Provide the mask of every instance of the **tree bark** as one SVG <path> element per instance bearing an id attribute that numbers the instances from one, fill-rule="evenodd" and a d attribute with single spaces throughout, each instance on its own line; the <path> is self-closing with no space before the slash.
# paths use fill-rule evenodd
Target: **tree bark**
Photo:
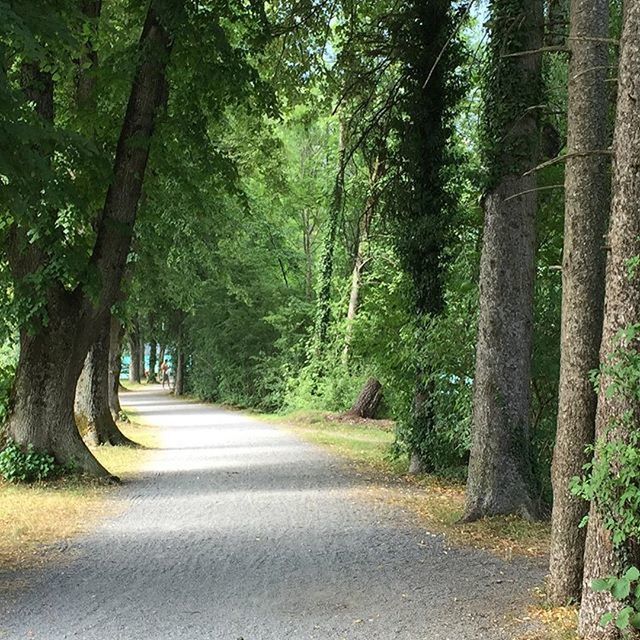
<path id="1" fill-rule="evenodd" d="M 156 14 L 156 6 L 153 1 L 149 7 L 139 44 L 140 60 L 134 79 L 114 161 L 114 172 L 97 226 L 96 240 L 89 267 L 100 277 L 102 287 L 97 299 L 84 293 L 82 284 L 70 292 L 60 283 L 51 284 L 45 293 L 47 322 L 21 331 L 21 351 L 12 394 L 12 403 L 7 423 L 8 432 L 19 445 L 33 445 L 38 451 L 51 453 L 58 462 L 97 476 L 109 475 L 82 442 L 73 414 L 76 384 L 89 348 L 96 339 L 104 318 L 117 298 L 129 248 L 157 112 L 166 99 L 165 73 L 172 40 Z M 11 270 L 18 290 L 23 280 L 47 264 L 47 254 L 27 239 L 27 230 L 15 223 L 11 238 L 16 239 L 9 254 Z M 48 74 L 44 83 L 32 73 L 26 91 L 38 94 L 33 97 L 37 110 L 53 117 L 53 84 Z"/>
<path id="2" fill-rule="evenodd" d="M 331 288 L 333 273 L 334 246 L 338 227 L 338 219 L 343 208 L 344 198 L 345 165 L 346 147 L 346 128 L 344 121 L 340 119 L 339 147 L 338 152 L 338 167 L 331 201 L 330 205 L 322 257 L 319 288 L 317 302 L 317 314 L 314 341 L 314 355 L 318 358 L 322 357 L 326 344 L 331 316 Z"/>
<path id="3" fill-rule="evenodd" d="M 562 46 L 566 44 L 567 27 L 569 22 L 569 4 L 570 0 L 548 0 L 547 21 L 545 35 L 545 46 Z"/>
<path id="4" fill-rule="evenodd" d="M 124 337 L 124 328 L 122 324 L 116 317 L 112 315 L 110 325 L 109 364 L 109 405 L 112 417 L 114 421 L 119 420 L 122 414 L 122 409 L 119 400 L 119 396 L 121 368 L 121 357 L 122 341 Z"/>
<path id="5" fill-rule="evenodd" d="M 146 371 L 145 362 L 145 349 L 146 347 L 143 335 L 140 331 L 139 338 L 139 371 L 141 382 L 145 377 L 145 369 Z"/>
<path id="6" fill-rule="evenodd" d="M 184 394 L 185 389 L 184 384 L 185 364 L 184 351 L 181 345 L 177 350 L 177 355 L 175 367 L 174 395 L 179 396 L 185 395 Z"/>
<path id="7" fill-rule="evenodd" d="M 535 500 L 535 481 L 531 463 L 529 430 L 531 395 L 530 389 L 533 328 L 533 297 L 535 249 L 536 177 L 524 173 L 537 163 L 539 151 L 539 123 L 536 109 L 528 109 L 539 102 L 541 86 L 541 57 L 539 53 L 506 57 L 511 53 L 538 50 L 542 43 L 543 21 L 543 3 L 538 0 L 495 0 L 492 4 L 492 32 L 490 50 L 494 86 L 487 99 L 485 118 L 489 124 L 492 146 L 488 160 L 491 182 L 484 204 L 485 220 L 480 269 L 480 308 L 475 371 L 472 439 L 464 520 L 468 521 L 499 514 L 518 514 L 528 519 L 538 517 L 538 507 Z M 513 92 L 515 100 L 497 105 L 495 97 Z"/>
<path id="8" fill-rule="evenodd" d="M 606 267 L 605 308 L 600 361 L 601 365 L 609 364 L 618 350 L 639 350 L 638 339 L 625 345 L 619 337 L 621 331 L 640 322 L 640 276 L 637 269 L 630 269 L 630 265 L 640 254 L 640 218 L 638 211 L 640 192 L 640 74 L 640 0 L 629 0 L 625 5 L 618 77 L 618 101 L 615 126 L 611 216 L 608 242 L 610 249 Z M 579 630 L 582 636 L 589 639 L 617 639 L 623 635 L 613 624 L 601 629 L 599 621 L 603 613 L 621 607 L 621 603 L 614 603 L 608 593 L 596 593 L 591 588 L 592 579 L 619 574 L 624 567 L 621 557 L 629 548 L 614 549 L 609 531 L 603 525 L 603 519 L 596 499 L 591 506 L 586 542 L 583 590 L 579 621 Z M 600 379 L 596 425 L 596 440 L 601 442 L 611 440 L 624 441 L 630 429 L 636 429 L 640 418 L 640 406 L 635 395 L 633 401 L 619 391 L 610 395 L 606 392 L 612 381 L 605 368 Z M 634 552 L 625 560 L 631 564 L 638 562 Z M 624 420 L 624 415 L 630 415 L 632 420 Z"/>
<path id="9" fill-rule="evenodd" d="M 344 347 L 342 357 L 343 364 L 347 365 L 353 334 L 353 324 L 358 310 L 360 299 L 360 289 L 363 269 L 365 265 L 364 241 L 367 239 L 379 199 L 379 183 L 385 171 L 384 160 L 379 153 L 375 158 L 370 175 L 369 194 L 366 201 L 363 214 L 359 222 L 356 240 L 356 253 L 351 281 L 351 286 L 347 316 L 347 321 Z"/>
<path id="10" fill-rule="evenodd" d="M 129 332 L 130 367 L 129 372 L 129 381 L 135 383 L 141 383 L 141 379 L 142 377 L 140 365 L 141 360 L 140 353 L 140 341 L 138 325 L 136 320 Z"/>
<path id="11" fill-rule="evenodd" d="M 149 368 L 148 373 L 147 382 L 152 383 L 156 383 L 157 365 L 157 343 L 154 339 L 150 343 Z"/>
<path id="12" fill-rule="evenodd" d="M 49 308 L 55 312 L 55 324 L 51 323 L 47 329 L 33 334 L 22 330 L 20 340 L 20 354 L 12 391 L 11 411 L 7 424 L 8 431 L 15 442 L 21 445 L 32 445 L 36 451 L 50 453 L 58 463 L 73 470 L 79 470 L 98 476 L 109 476 L 107 472 L 91 453 L 82 439 L 74 418 L 74 403 L 76 383 L 81 372 L 86 351 L 77 336 L 78 316 L 77 303 L 60 291 L 55 304 L 49 303 Z"/>
<path id="13" fill-rule="evenodd" d="M 604 155 L 577 155 L 607 148 L 608 93 L 607 89 L 608 35 L 608 0 L 571 0 L 570 46 L 567 163 L 565 177 L 565 212 L 560 374 L 557 430 L 552 469 L 553 490 L 554 494 L 548 595 L 553 603 L 560 606 L 579 599 L 581 593 L 583 560 L 586 529 L 578 527 L 589 509 L 585 501 L 572 495 L 570 488 L 572 478 L 580 475 L 587 460 L 586 447 L 593 442 L 597 400 L 589 373 L 598 367 L 602 329 L 605 254 L 604 241 L 610 194 L 609 161 Z"/>
<path id="14" fill-rule="evenodd" d="M 362 418 L 373 419 L 376 417 L 383 397 L 383 391 L 381 383 L 376 378 L 369 378 L 363 387 L 358 397 L 348 413 Z"/>
<path id="15" fill-rule="evenodd" d="M 96 72 L 98 65 L 98 58 L 94 43 L 97 37 L 98 23 L 102 6 L 102 0 L 81 0 L 81 11 L 88 21 L 89 34 L 84 44 L 82 55 L 79 61 L 76 78 L 76 103 L 83 116 L 90 116 L 95 122 L 96 94 Z"/>
<path id="16" fill-rule="evenodd" d="M 81 434 L 88 443 L 94 445 L 124 445 L 133 443 L 120 432 L 115 422 L 110 409 L 109 392 L 109 374 L 111 322 L 111 315 L 105 318 L 98 338 L 90 348 L 85 360 L 84 366 L 76 387 L 75 408 L 76 423 Z"/>

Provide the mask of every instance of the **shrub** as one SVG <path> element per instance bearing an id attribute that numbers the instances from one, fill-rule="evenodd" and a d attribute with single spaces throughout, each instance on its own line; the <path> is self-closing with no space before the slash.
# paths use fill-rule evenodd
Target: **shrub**
<path id="1" fill-rule="evenodd" d="M 0 453 L 0 475 L 9 482 L 30 482 L 41 481 L 51 477 L 57 472 L 58 468 L 53 457 L 47 454 L 35 451 L 31 444 L 25 451 L 12 440 L 7 445 Z"/>

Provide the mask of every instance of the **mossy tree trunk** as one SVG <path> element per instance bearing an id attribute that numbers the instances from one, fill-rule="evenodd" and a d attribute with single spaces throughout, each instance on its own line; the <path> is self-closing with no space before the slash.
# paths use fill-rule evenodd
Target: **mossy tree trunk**
<path id="1" fill-rule="evenodd" d="M 380 183 L 385 171 L 385 160 L 382 153 L 378 153 L 375 158 L 370 168 L 369 183 L 369 193 L 366 199 L 363 213 L 358 223 L 356 235 L 355 258 L 352 272 L 351 285 L 347 315 L 347 321 L 344 346 L 342 357 L 343 364 L 347 365 L 353 336 L 353 326 L 360 303 L 360 293 L 363 270 L 366 263 L 366 244 L 380 196 Z"/>
<path id="2" fill-rule="evenodd" d="M 346 126 L 341 117 L 339 132 L 338 165 L 330 204 L 322 254 L 317 302 L 316 322 L 313 343 L 313 355 L 319 365 L 326 346 L 331 316 L 331 289 L 333 276 L 334 258 L 334 252 L 339 219 L 343 209 L 344 199 L 345 166 L 346 152 Z"/>
<path id="3" fill-rule="evenodd" d="M 519 514 L 527 518 L 538 517 L 535 483 L 530 454 L 531 364 L 533 332 L 533 291 L 535 267 L 535 221 L 537 209 L 536 176 L 529 172 L 537 163 L 539 156 L 539 104 L 542 93 L 541 58 L 544 13 L 542 0 L 494 0 L 491 4 L 491 39 L 489 47 L 490 71 L 485 89 L 484 127 L 486 162 L 490 176 L 484 203 L 485 218 L 480 270 L 480 306 L 474 387 L 472 438 L 464 519 L 469 520 L 501 514 Z"/>

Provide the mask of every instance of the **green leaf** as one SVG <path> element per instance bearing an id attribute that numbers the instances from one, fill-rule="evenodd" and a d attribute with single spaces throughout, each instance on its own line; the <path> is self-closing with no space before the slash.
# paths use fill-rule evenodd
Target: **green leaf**
<path id="1" fill-rule="evenodd" d="M 611 612 L 607 612 L 601 617 L 599 623 L 601 627 L 605 627 L 610 624 L 613 620 L 615 615 Z"/>
<path id="2" fill-rule="evenodd" d="M 631 588 L 630 581 L 625 577 L 623 577 L 617 580 L 616 580 L 611 589 L 611 592 L 614 598 L 620 601 L 624 600 L 629 596 Z"/>
<path id="3" fill-rule="evenodd" d="M 608 591 L 610 588 L 610 579 L 606 578 L 602 578 L 600 579 L 594 579 L 591 584 L 592 590 L 598 592 Z"/>
<path id="4" fill-rule="evenodd" d="M 630 625 L 630 616 L 633 611 L 632 607 L 626 607 L 616 616 L 616 626 L 620 629 L 627 629 Z"/>
<path id="5" fill-rule="evenodd" d="M 637 581 L 640 577 L 640 571 L 637 567 L 633 566 L 632 566 L 625 572 L 624 577 L 630 581 L 632 582 Z"/>
<path id="6" fill-rule="evenodd" d="M 635 628 L 636 629 L 640 629 L 640 612 L 636 611 L 630 616 L 630 617 L 629 621 L 631 626 Z"/>

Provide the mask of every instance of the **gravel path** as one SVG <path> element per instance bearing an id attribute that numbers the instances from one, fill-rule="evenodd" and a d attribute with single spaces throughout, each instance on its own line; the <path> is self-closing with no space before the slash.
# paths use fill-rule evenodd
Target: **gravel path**
<path id="1" fill-rule="evenodd" d="M 50 640 L 73 638 L 85 640 L 392 640 L 494 640 L 512 637 L 498 630 L 504 615 L 527 598 L 528 589 L 541 579 L 540 567 L 525 561 L 507 563 L 485 553 L 466 549 L 447 549 L 440 538 L 431 537 L 395 509 L 362 501 L 354 495 L 359 480 L 328 454 L 280 430 L 240 414 L 205 405 L 181 402 L 156 389 L 125 394 L 123 402 L 163 429 L 165 445 L 141 480 L 124 485 L 118 494 L 127 505 L 122 514 L 104 523 L 98 530 L 73 542 L 73 560 L 63 568 L 41 569 L 28 577 L 31 586 L 18 593 L 17 601 L 0 607 L 0 638 Z"/>

